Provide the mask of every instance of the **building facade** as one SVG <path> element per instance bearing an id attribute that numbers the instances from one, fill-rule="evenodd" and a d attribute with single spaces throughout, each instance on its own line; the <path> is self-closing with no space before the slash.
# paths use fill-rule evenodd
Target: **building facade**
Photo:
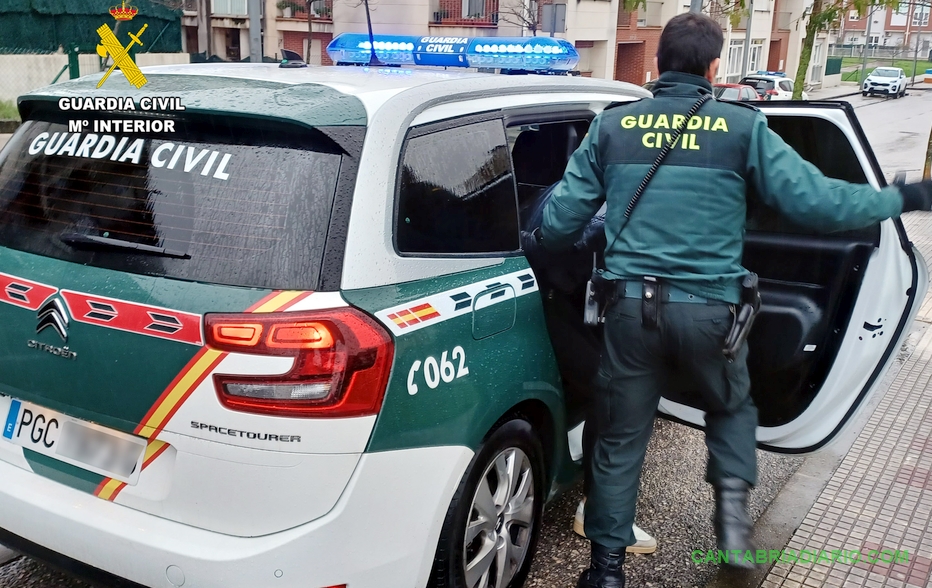
<path id="1" fill-rule="evenodd" d="M 641 85 L 657 76 L 654 58 L 661 29 L 675 15 L 689 11 L 689 0 L 648 0 L 635 11 L 628 12 L 615 0 L 369 0 L 372 27 L 376 34 L 447 36 L 513 36 L 552 35 L 571 41 L 579 51 L 581 75 L 622 80 Z M 722 26 L 725 37 L 719 81 L 735 82 L 749 72 L 765 69 L 793 72 L 806 26 L 801 22 L 807 0 L 754 0 L 752 9 L 738 19 L 725 14 L 715 1 L 706 9 Z M 283 48 L 305 55 L 310 64 L 330 65 L 325 46 L 341 32 L 367 32 L 365 7 L 357 0 L 262 0 L 263 56 L 279 60 Z M 184 22 L 186 51 L 224 60 L 242 60 L 249 56 L 247 0 L 186 0 Z M 827 55 L 827 42 L 818 42 L 813 54 L 813 83 L 819 83 L 819 71 Z"/>

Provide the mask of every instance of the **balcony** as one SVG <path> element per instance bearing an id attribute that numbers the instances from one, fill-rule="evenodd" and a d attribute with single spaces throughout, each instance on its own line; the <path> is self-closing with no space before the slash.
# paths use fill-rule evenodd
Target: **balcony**
<path id="1" fill-rule="evenodd" d="M 638 27 L 662 27 L 661 12 L 663 2 L 648 1 L 638 8 L 638 18 L 637 23 Z"/>
<path id="2" fill-rule="evenodd" d="M 302 20 L 308 20 L 326 22 L 332 22 L 332 16 L 333 0 L 315 0 L 310 3 L 310 12 L 308 12 L 308 4 L 302 0 L 280 0 L 277 4 L 277 8 L 282 11 L 282 18 L 288 18 Z"/>
<path id="3" fill-rule="evenodd" d="M 430 25 L 470 27 L 497 27 L 499 19 L 499 0 L 432 0 L 430 6 Z"/>

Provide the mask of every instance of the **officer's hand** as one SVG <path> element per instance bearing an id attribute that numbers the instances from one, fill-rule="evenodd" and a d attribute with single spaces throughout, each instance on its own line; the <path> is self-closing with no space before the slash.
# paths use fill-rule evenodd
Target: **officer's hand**
<path id="1" fill-rule="evenodd" d="M 523 231 L 520 232 L 520 241 L 521 247 L 532 266 L 541 261 L 545 254 L 539 239 L 540 229 L 538 226 L 533 232 Z"/>
<path id="2" fill-rule="evenodd" d="M 916 211 L 928 211 L 932 210 L 932 180 L 924 180 L 916 183 L 902 185 L 898 186 L 903 198 L 903 212 Z"/>

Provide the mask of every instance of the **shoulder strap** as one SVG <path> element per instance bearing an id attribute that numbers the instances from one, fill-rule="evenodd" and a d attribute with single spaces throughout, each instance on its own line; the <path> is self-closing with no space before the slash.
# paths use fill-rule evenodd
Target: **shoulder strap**
<path id="1" fill-rule="evenodd" d="M 630 216 L 643 193 L 664 160 L 686 127 L 689 121 L 698 111 L 704 103 L 713 97 L 709 94 L 703 94 L 692 106 L 689 110 L 684 121 L 673 133 L 670 139 L 663 147 L 644 178 L 639 185 L 632 199 L 629 203 L 624 214 L 626 221 Z M 619 235 L 624 226 L 623 224 L 616 234 L 611 244 L 606 247 L 604 251 L 607 253 L 614 245 L 617 241 Z M 597 270 L 597 260 L 594 255 L 594 270 Z"/>
<path id="2" fill-rule="evenodd" d="M 629 218 L 643 193 L 664 160 L 673 147 L 691 119 L 698 111 L 705 102 L 711 98 L 711 94 L 704 94 L 693 105 L 688 112 L 682 124 L 674 131 L 669 140 L 663 147 L 644 178 L 639 185 L 632 199 L 629 203 L 624 214 L 625 218 Z"/>

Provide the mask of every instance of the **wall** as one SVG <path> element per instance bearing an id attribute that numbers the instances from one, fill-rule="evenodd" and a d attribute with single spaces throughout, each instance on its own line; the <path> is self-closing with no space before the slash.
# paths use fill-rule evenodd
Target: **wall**
<path id="1" fill-rule="evenodd" d="M 413 35 L 424 35 L 428 29 L 430 6 L 428 0 L 379 0 L 370 5 L 370 13 L 374 32 L 384 34 Z M 334 35 L 344 32 L 367 32 L 366 16 L 365 7 L 345 2 L 334 2 L 333 11 Z"/>
<path id="2" fill-rule="evenodd" d="M 45 55 L 0 55 L 0 74 L 4 83 L 0 85 L 0 100 L 15 100 L 18 96 L 49 85 L 62 68 L 68 64 L 68 58 L 64 53 Z M 159 65 L 190 62 L 188 54 L 182 53 L 156 54 L 139 53 L 136 60 L 140 66 Z M 96 54 L 79 55 L 79 65 L 82 76 L 100 72 L 99 59 Z M 65 70 L 58 82 L 68 81 L 69 72 Z"/>

